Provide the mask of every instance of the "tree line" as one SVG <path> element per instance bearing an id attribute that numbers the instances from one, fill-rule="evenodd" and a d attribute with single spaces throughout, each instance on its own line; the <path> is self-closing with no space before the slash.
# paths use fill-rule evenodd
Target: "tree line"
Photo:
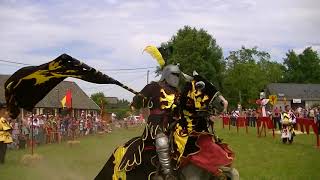
<path id="1" fill-rule="evenodd" d="M 230 51 L 226 58 L 224 57 L 222 47 L 219 46 L 213 36 L 203 29 L 198 29 L 186 26 L 181 29 L 166 42 L 162 43 L 160 48 L 164 57 L 168 63 L 179 63 L 183 72 L 191 74 L 194 69 L 201 75 L 208 79 L 219 88 L 228 100 L 231 107 L 235 107 L 239 102 L 244 107 L 248 107 L 255 106 L 255 101 L 259 96 L 259 92 L 265 88 L 268 83 L 320 83 L 320 59 L 318 53 L 310 47 L 305 48 L 303 52 L 299 54 L 289 49 L 282 61 L 273 59 L 268 52 L 260 50 L 256 47 L 250 48 L 243 46 L 236 50 Z"/>
<path id="2" fill-rule="evenodd" d="M 159 49 L 167 64 L 175 64 L 179 63 L 181 69 L 184 73 L 191 74 L 195 70 L 218 87 L 223 94 L 228 100 L 231 107 L 235 107 L 239 102 L 244 107 L 251 107 L 255 106 L 255 101 L 259 96 L 259 92 L 265 88 L 268 83 L 320 83 L 320 59 L 318 53 L 310 47 L 305 48 L 301 54 L 289 49 L 282 60 L 273 59 L 268 52 L 258 49 L 258 47 L 252 47 L 250 48 L 243 46 L 236 50 L 230 51 L 226 58 L 223 55 L 223 49 L 217 43 L 215 38 L 205 30 L 193 28 L 189 26 L 185 26 L 177 31 L 168 41 L 162 43 Z M 125 109 L 129 111 L 129 107 L 120 109 Z"/>

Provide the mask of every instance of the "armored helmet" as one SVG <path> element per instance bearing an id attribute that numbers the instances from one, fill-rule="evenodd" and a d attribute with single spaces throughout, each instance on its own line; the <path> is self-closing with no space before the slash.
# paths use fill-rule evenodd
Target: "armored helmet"
<path id="1" fill-rule="evenodd" d="M 179 84 L 181 71 L 180 70 L 179 65 L 176 65 L 170 64 L 166 66 L 165 66 L 162 71 L 162 75 L 160 81 L 166 81 L 170 86 L 174 87 L 178 87 Z"/>

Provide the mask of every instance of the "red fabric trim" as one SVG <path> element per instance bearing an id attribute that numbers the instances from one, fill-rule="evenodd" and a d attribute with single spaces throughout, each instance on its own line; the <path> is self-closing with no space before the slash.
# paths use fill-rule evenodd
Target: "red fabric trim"
<path id="1" fill-rule="evenodd" d="M 312 126 L 313 122 L 314 121 L 307 118 L 303 118 L 303 123 L 305 127 L 307 134 L 310 134 L 310 126 Z"/>
<path id="2" fill-rule="evenodd" d="M 245 127 L 246 125 L 246 118 L 244 117 L 238 117 L 237 120 L 237 126 L 240 127 Z"/>
<path id="3" fill-rule="evenodd" d="M 228 166 L 232 164 L 234 158 L 234 154 L 231 149 L 230 150 L 226 144 L 217 144 L 213 142 L 212 136 L 208 135 L 200 135 L 197 141 L 197 145 L 200 147 L 200 151 L 197 153 L 189 156 L 189 161 L 195 165 L 207 170 L 208 171 L 216 175 L 220 174 L 219 167 L 224 166 Z"/>
<path id="4" fill-rule="evenodd" d="M 156 146 L 145 146 L 144 149 L 144 151 L 153 150 L 157 149 L 154 147 Z"/>
<path id="5" fill-rule="evenodd" d="M 304 132 L 304 128 L 306 130 L 307 134 L 310 134 L 310 126 L 311 126 L 315 135 L 317 136 L 319 132 L 318 131 L 318 127 L 316 123 L 315 124 L 313 119 L 303 118 L 297 118 L 297 123 L 299 126 L 301 131 Z"/>
<path id="6" fill-rule="evenodd" d="M 303 118 L 297 118 L 296 120 L 297 124 L 300 129 L 300 131 L 304 133 L 304 122 Z"/>
<path id="7" fill-rule="evenodd" d="M 273 129 L 274 127 L 272 119 L 269 117 L 259 117 L 257 123 L 257 124 L 260 128 L 262 122 L 262 125 L 264 125 L 269 129 Z"/>
<path id="8" fill-rule="evenodd" d="M 229 125 L 230 119 L 228 116 L 224 116 L 223 119 L 223 124 L 225 125 Z"/>

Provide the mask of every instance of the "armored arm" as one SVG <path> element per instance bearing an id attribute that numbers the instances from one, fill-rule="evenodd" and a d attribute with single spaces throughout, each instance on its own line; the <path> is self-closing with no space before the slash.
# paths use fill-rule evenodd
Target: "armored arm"
<path id="1" fill-rule="evenodd" d="M 155 88 L 155 83 L 153 82 L 151 83 L 146 85 L 140 92 L 140 93 L 133 97 L 132 103 L 131 104 L 131 108 L 135 109 L 139 109 L 148 107 L 149 102 L 152 97 L 152 94 Z"/>
<path id="2" fill-rule="evenodd" d="M 143 94 L 139 94 L 135 96 L 134 95 L 131 105 L 131 107 L 135 109 L 139 109 L 147 107 L 148 101 L 149 98 L 145 97 Z"/>

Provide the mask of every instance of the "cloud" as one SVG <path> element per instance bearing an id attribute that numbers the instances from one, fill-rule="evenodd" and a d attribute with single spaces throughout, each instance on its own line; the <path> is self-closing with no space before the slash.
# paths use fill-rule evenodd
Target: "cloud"
<path id="1" fill-rule="evenodd" d="M 319 12 L 320 2 L 315 0 L 307 0 L 303 1 L 293 0 L 276 1 L 248 0 L 237 1 L 227 0 L 215 0 L 211 1 L 203 0 L 196 1 L 188 0 L 165 1 L 111 0 L 99 1 L 53 0 L 45 1 L 23 0 L 19 1 L 3 0 L 0 4 L 0 59 L 12 60 L 34 64 L 40 64 L 52 59 L 63 53 L 67 53 L 99 69 L 128 68 L 156 66 L 156 62 L 147 55 L 141 53 L 144 47 L 151 44 L 158 45 L 168 40 L 181 28 L 186 24 L 198 28 L 203 28 L 216 38 L 218 45 L 223 48 L 225 57 L 229 51 L 238 49 L 243 45 L 250 47 L 256 46 L 271 53 L 273 59 L 281 62 L 286 52 L 290 49 L 299 49 L 320 43 L 318 34 L 320 27 Z M 117 88 L 106 90 L 113 85 L 103 86 L 102 90 L 115 96 L 130 98 L 131 95 Z M 110 76 L 114 75 L 122 81 L 134 79 L 134 75 L 143 75 L 143 71 L 135 74 L 108 72 Z M 142 89 L 146 82 L 146 77 L 137 77 L 132 86 L 138 90 Z M 2 63 L 0 69 L 2 73 L 12 73 L 20 67 L 9 66 Z M 82 88 L 90 85 L 79 81 Z M 91 93 L 98 90 L 93 88 L 85 91 Z M 150 78 L 155 81 L 154 74 Z"/>

